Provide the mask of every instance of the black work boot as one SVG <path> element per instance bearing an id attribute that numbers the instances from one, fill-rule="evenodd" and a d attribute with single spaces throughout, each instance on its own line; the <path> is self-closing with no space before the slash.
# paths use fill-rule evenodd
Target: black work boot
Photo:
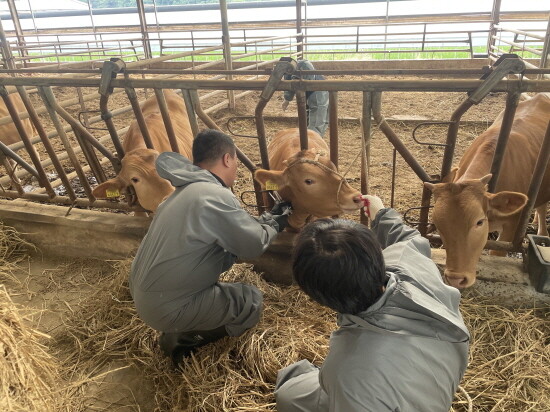
<path id="1" fill-rule="evenodd" d="M 189 356 L 196 349 L 207 344 L 218 340 L 228 335 L 224 326 L 222 326 L 212 330 L 202 331 L 195 331 L 168 333 L 161 333 L 159 340 L 159 345 L 164 355 L 171 358 L 174 365 L 176 367 L 182 362 L 184 358 Z"/>

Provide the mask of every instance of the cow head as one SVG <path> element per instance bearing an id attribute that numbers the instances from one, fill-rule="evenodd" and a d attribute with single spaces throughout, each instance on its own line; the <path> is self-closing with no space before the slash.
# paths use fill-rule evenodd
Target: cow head
<path id="1" fill-rule="evenodd" d="M 448 283 L 457 288 L 465 288 L 471 286 L 476 280 L 476 266 L 487 239 L 488 233 L 496 229 L 507 218 L 520 211 L 525 205 L 527 201 L 527 196 L 521 193 L 505 191 L 493 194 L 487 192 L 487 184 L 491 178 L 490 174 L 480 179 L 466 180 L 460 183 L 442 183 L 438 184 L 424 183 L 434 194 L 434 208 L 432 218 L 440 234 L 446 250 L 446 267 L 444 275 Z"/>
<path id="2" fill-rule="evenodd" d="M 136 149 L 126 153 L 121 162 L 122 166 L 118 175 L 114 178 L 106 181 L 95 188 L 92 193 L 97 198 L 112 198 L 120 196 L 122 194 L 128 194 L 128 187 L 133 186 L 140 205 L 145 209 L 154 212 L 162 201 L 173 192 L 174 189 L 170 182 L 160 177 L 157 172 L 155 166 L 155 162 L 159 154 L 157 151 L 150 149 Z"/>
<path id="3" fill-rule="evenodd" d="M 293 207 L 293 213 L 289 219 L 289 225 L 298 230 L 304 225 L 308 216 L 323 217 L 353 212 L 362 206 L 359 192 L 351 187 L 337 172 L 335 166 L 327 157 L 319 155 L 309 150 L 303 150 L 284 161 L 285 168 L 281 171 L 258 169 L 255 173 L 254 177 L 264 188 L 277 190 L 283 199 L 291 202 Z"/>

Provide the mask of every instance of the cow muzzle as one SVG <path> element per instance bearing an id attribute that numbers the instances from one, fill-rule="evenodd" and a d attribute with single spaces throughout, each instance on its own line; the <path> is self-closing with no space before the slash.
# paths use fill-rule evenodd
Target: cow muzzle
<path id="1" fill-rule="evenodd" d="M 469 287 L 475 283 L 475 273 L 473 274 L 465 272 L 456 272 L 448 270 L 445 270 L 444 275 L 444 279 L 445 283 L 458 289 L 463 289 Z"/>

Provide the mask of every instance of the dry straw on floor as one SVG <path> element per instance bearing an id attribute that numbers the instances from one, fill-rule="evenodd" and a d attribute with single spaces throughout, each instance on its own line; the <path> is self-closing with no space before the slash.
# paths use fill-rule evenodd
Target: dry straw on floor
<path id="1" fill-rule="evenodd" d="M 115 360 L 136 364 L 146 381 L 153 386 L 151 396 L 158 411 L 168 410 L 197 412 L 220 411 L 275 411 L 273 392 L 277 371 L 292 362 L 305 358 L 320 365 L 327 353 L 329 333 L 335 328 L 334 314 L 312 302 L 295 287 L 283 288 L 266 283 L 247 265 L 237 265 L 224 276 L 225 281 L 240 281 L 256 285 L 264 294 L 264 314 L 258 327 L 239 338 L 228 338 L 203 348 L 187 361 L 181 370 L 175 372 L 160 354 L 156 342 L 156 333 L 144 326 L 136 316 L 126 285 L 129 262 L 122 262 L 110 281 L 99 286 L 97 293 L 67 325 L 73 340 L 72 344 L 73 354 L 69 364 L 76 362 L 78 370 L 92 371 Z M 470 364 L 453 405 L 453 412 L 472 410 L 477 411 L 550 411 L 550 384 L 548 378 L 550 371 L 548 338 L 550 329 L 547 309 L 509 309 L 483 300 L 478 296 L 463 299 L 462 310 L 467 324 L 472 332 Z"/>
<path id="2" fill-rule="evenodd" d="M 49 412 L 57 411 L 60 404 L 56 388 L 63 385 L 58 373 L 59 364 L 40 342 L 49 337 L 32 328 L 29 321 L 22 312 L 22 308 L 15 305 L 11 299 L 5 287 L 0 284 L 0 410 L 14 412 Z"/>

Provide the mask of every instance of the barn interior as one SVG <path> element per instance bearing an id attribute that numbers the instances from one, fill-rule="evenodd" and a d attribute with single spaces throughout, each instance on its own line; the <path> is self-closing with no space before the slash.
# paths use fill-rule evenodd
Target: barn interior
<path id="1" fill-rule="evenodd" d="M 487 9 L 454 12 L 435 10 L 422 14 L 402 11 L 408 1 L 331 1 L 333 7 L 366 7 L 362 15 L 320 17 L 316 10 L 325 6 L 309 2 L 220 3 L 166 6 L 160 1 L 137 0 L 127 8 L 96 9 L 89 0 L 74 9 L 42 10 L 36 1 L 7 0 L 0 11 L 1 74 L 0 94 L 7 109 L 0 122 L 18 132 L 18 142 L 0 145 L 0 219 L 2 223 L 0 265 L 1 333 L 6 355 L 2 359 L 2 381 L 10 384 L 0 399 L 1 410 L 73 411 L 100 410 L 275 411 L 273 389 L 278 369 L 302 358 L 320 365 L 327 354 L 329 334 L 336 328 L 334 313 L 309 300 L 292 282 L 289 260 L 294 235 L 285 232 L 260 260 L 239 263 L 223 275 L 223 280 L 251 283 L 264 292 L 265 310 L 259 325 L 242 336 L 204 347 L 178 370 L 173 370 L 158 348 L 156 332 L 145 325 L 136 314 L 126 283 L 132 258 L 153 217 L 133 215 L 146 210 L 124 197 L 106 200 L 94 198 L 92 188 L 118 173 L 124 153 L 119 144 L 146 98 L 171 88 L 184 98 L 194 132 L 209 127 L 229 133 L 240 150 L 238 180 L 232 189 L 248 212 L 256 216 L 271 205 L 251 176 L 255 168 L 268 166 L 265 144 L 281 129 L 297 126 L 302 136 L 307 132 L 305 92 L 328 89 L 331 103 L 329 127 L 325 136 L 332 159 L 349 184 L 364 193 L 377 194 L 432 242 L 434 260 L 443 271 L 446 256 L 439 235 L 431 230 L 432 195 L 421 183 L 442 181 L 473 141 L 502 113 L 511 122 L 518 103 L 539 93 L 550 93 L 550 13 L 541 6 L 528 9 L 507 0 L 490 0 Z M 472 335 L 470 364 L 454 402 L 452 411 L 550 410 L 550 318 L 550 263 L 542 263 L 542 283 L 529 274 L 529 244 L 525 234 L 535 234 L 531 207 L 525 208 L 513 242 L 489 239 L 479 264 L 476 285 L 464 291 L 461 310 Z M 287 81 L 282 76 L 295 70 L 295 63 L 288 58 L 313 60 L 316 73 L 326 76 L 323 82 Z M 285 90 L 296 91 L 296 100 L 285 112 L 280 108 Z M 540 189 L 541 173 L 535 172 L 530 188 L 533 198 Z M 275 9 L 272 19 L 240 17 L 244 10 L 258 16 Z M 18 94 L 27 110 L 17 113 L 10 96 Z M 541 150 L 539 170 L 546 170 L 550 150 Z M 168 18 L 175 12 L 191 16 L 175 23 Z M 343 217 L 367 223 L 366 217 L 358 212 Z M 507 257 L 488 256 L 488 250 L 506 250 Z M 27 118 L 33 123 L 32 133 L 22 126 Z M 216 18 L 199 20 L 208 10 Z M 508 135 L 502 134 L 502 153 Z M 498 155 L 493 166 L 499 175 Z"/>

